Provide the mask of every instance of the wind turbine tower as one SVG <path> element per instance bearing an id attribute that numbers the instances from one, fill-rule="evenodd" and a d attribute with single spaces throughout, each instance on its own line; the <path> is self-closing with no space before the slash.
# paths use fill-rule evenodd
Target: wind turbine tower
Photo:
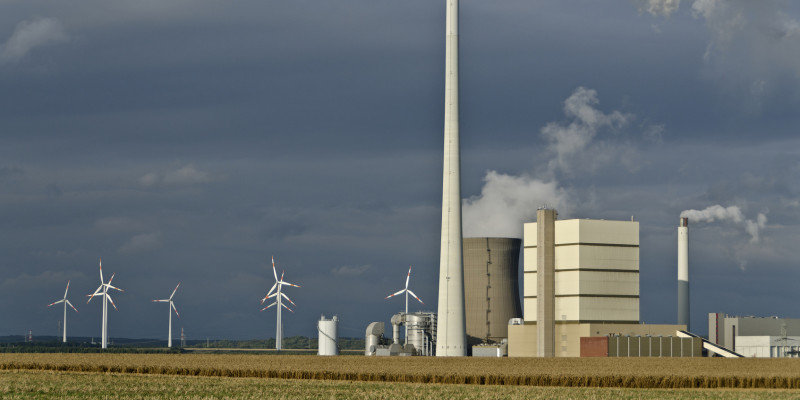
<path id="1" fill-rule="evenodd" d="M 48 307 L 52 306 L 56 304 L 63 303 L 64 305 L 63 328 L 63 336 L 62 340 L 64 344 L 67 342 L 66 328 L 67 306 L 68 304 L 75 312 L 79 312 L 75 308 L 67 299 L 67 295 L 69 287 L 70 281 L 68 281 L 64 295 L 62 299 L 52 303 L 48 305 Z"/>
<path id="2" fill-rule="evenodd" d="M 286 282 L 283 279 L 285 272 L 282 272 L 280 279 L 278 279 L 274 259 L 272 256 L 272 261 L 273 273 L 276 281 L 266 296 L 261 301 L 262 306 L 266 300 L 275 296 L 276 301 L 261 309 L 262 312 L 273 306 L 277 306 L 276 340 L 276 350 L 282 350 L 282 335 L 283 337 L 281 314 L 282 308 L 285 308 L 291 312 L 294 312 L 282 302 L 282 297 L 289 301 L 293 305 L 297 306 L 291 299 L 282 292 L 282 288 L 284 285 L 288 286 L 299 287 L 301 286 Z"/>
<path id="3" fill-rule="evenodd" d="M 172 346 L 172 327 L 171 318 L 172 312 L 174 309 L 175 314 L 180 318 L 179 314 L 174 304 L 173 300 L 172 300 L 177 290 L 180 285 L 180 281 L 169 298 L 161 300 L 153 300 L 153 302 L 164 302 L 169 303 L 168 311 L 169 317 L 168 340 L 168 347 L 171 348 Z"/>
<path id="4" fill-rule="evenodd" d="M 424 302 L 417 296 L 413 292 L 408 289 L 409 285 L 411 271 L 411 267 L 409 267 L 405 288 L 397 292 L 386 297 L 385 299 L 401 294 L 405 293 L 405 313 L 408 314 L 408 299 L 409 293 L 422 304 L 424 305 Z M 408 345 L 408 326 L 404 323 L 405 329 L 405 341 Z"/>
<path id="5" fill-rule="evenodd" d="M 113 289 L 121 292 L 125 291 L 111 285 L 115 274 L 113 274 L 107 283 L 104 281 L 102 271 L 102 261 L 100 258 L 100 276 L 101 284 L 93 294 L 88 295 L 87 305 L 95 296 L 103 296 L 102 317 L 102 332 L 101 348 L 106 349 L 108 344 L 107 329 L 107 320 L 108 310 L 107 306 L 109 301 L 116 311 L 117 309 L 112 299 L 108 293 L 108 289 Z"/>
<path id="6" fill-rule="evenodd" d="M 467 356 L 465 307 L 462 250 L 462 228 L 460 176 L 459 120 L 458 35 L 458 0 L 447 0 L 446 23 L 446 68 L 445 91 L 443 181 L 442 221 L 437 328 L 437 356 Z"/>

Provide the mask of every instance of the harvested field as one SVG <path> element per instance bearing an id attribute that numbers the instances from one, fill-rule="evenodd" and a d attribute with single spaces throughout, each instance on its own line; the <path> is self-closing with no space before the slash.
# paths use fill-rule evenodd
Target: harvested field
<path id="1" fill-rule="evenodd" d="M 383 358 L 346 356 L 340 357 L 245 355 L 155 354 L 149 355 L 127 354 L 3 354 L 0 358 L 0 370 L 26 370 L 76 372 L 125 373 L 190 376 L 328 380 L 375 382 L 431 383 L 494 385 L 643 388 L 749 388 L 800 389 L 800 362 L 791 359 L 653 358 L 622 359 L 618 358 L 566 359 L 494 359 L 407 357 Z"/>
<path id="2" fill-rule="evenodd" d="M 246 378 L 234 379 L 218 377 L 203 377 L 172 375 L 154 375 L 36 371 L 0 371 L 0 399 L 9 400 L 38 398 L 42 399 L 149 399 L 166 398 L 178 400 L 187 399 L 219 399 L 223 398 L 250 399 L 441 399 L 453 398 L 482 400 L 507 399 L 688 399 L 787 399 L 797 398 L 797 392 L 789 390 L 757 389 L 650 389 L 582 388 L 478 385 L 396 383 Z"/>

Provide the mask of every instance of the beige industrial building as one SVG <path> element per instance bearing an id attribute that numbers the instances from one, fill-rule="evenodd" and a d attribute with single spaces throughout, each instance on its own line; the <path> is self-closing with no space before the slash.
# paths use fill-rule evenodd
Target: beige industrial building
<path id="1" fill-rule="evenodd" d="M 580 338 L 611 335 L 674 336 L 678 330 L 684 330 L 686 325 L 652 325 L 640 324 L 639 303 L 639 223 L 635 221 L 620 221 L 577 219 L 559 221 L 554 210 L 538 210 L 537 219 L 546 225 L 524 224 L 524 260 L 523 319 L 515 321 L 508 327 L 508 356 L 580 357 Z M 548 282 L 548 268 L 552 269 L 552 282 Z M 548 291 L 548 283 L 554 287 Z M 537 321 L 543 321 L 539 328 Z"/>
<path id="2" fill-rule="evenodd" d="M 555 222 L 555 320 L 581 323 L 604 322 L 639 323 L 639 223 L 635 221 L 618 221 L 573 219 Z M 537 321 L 537 223 L 526 223 L 524 229 L 524 321 Z"/>

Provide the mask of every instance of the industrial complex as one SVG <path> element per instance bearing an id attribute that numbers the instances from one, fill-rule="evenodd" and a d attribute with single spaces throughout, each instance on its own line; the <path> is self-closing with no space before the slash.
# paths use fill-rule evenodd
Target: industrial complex
<path id="1" fill-rule="evenodd" d="M 458 0 L 447 0 L 443 176 L 438 295 L 437 310 L 408 311 L 409 294 L 424 306 L 423 301 L 410 290 L 411 266 L 408 271 L 405 288 L 386 297 L 405 295 L 405 311 L 383 316 L 389 321 L 372 321 L 365 330 L 365 356 L 538 357 L 800 357 L 800 320 L 774 317 L 734 316 L 716 312 L 708 315 L 708 338 L 693 334 L 690 325 L 690 302 L 689 217 L 680 217 L 677 229 L 677 299 L 675 324 L 644 324 L 640 311 L 640 222 L 635 220 L 560 219 L 556 209 L 545 207 L 537 209 L 535 221 L 520 222 L 523 237 L 463 237 L 462 230 L 459 133 L 459 57 Z M 278 275 L 274 257 L 272 263 L 274 285 L 261 300 L 262 311 L 276 306 L 276 350 L 281 350 L 283 334 L 282 309 L 292 310 L 284 301 L 294 304 L 284 291 L 289 287 L 301 287 L 284 280 L 284 274 Z M 323 317 L 317 321 L 320 357 L 339 355 L 339 316 Z M 101 347 L 107 348 L 108 302 L 116 309 L 109 290 L 123 291 L 104 279 L 101 261 L 99 271 L 101 284 L 88 298 L 102 297 Z M 152 301 L 169 303 L 168 346 L 172 347 L 172 312 L 178 313 L 173 300 L 179 284 L 169 298 Z M 67 300 L 68 282 L 64 297 L 49 306 L 63 303 L 64 321 L 63 342 L 67 341 L 66 326 Z"/>
<path id="2" fill-rule="evenodd" d="M 709 313 L 708 318 L 709 341 L 729 349 L 746 357 L 772 358 L 793 357 L 800 357 L 800 319 L 793 319 L 773 317 L 731 316 L 721 313 Z"/>
<path id="3" fill-rule="evenodd" d="M 800 336 L 794 339 L 788 331 L 800 333 L 789 320 L 775 320 L 731 318 L 714 314 L 714 335 L 707 340 L 689 332 L 689 218 L 680 217 L 678 231 L 678 292 L 677 323 L 670 325 L 642 324 L 640 314 L 640 259 L 639 222 L 590 219 L 559 220 L 557 210 L 545 207 L 537 210 L 536 220 L 523 224 L 523 238 L 463 238 L 461 224 L 458 73 L 458 0 L 447 0 L 444 141 L 442 213 L 438 304 L 437 312 L 408 313 L 408 309 L 391 317 L 392 339 L 386 338 L 385 322 L 374 322 L 367 326 L 365 352 L 368 356 L 435 355 L 440 356 L 579 357 L 691 357 L 708 356 L 743 357 L 736 350 L 756 356 L 796 355 L 800 346 Z M 518 281 L 520 242 L 524 261 L 522 297 Z M 401 344 L 400 325 L 406 326 L 406 340 Z"/>

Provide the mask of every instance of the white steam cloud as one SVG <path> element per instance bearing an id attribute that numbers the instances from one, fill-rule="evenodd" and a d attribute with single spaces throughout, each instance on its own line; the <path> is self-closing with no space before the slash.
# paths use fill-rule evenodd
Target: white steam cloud
<path id="1" fill-rule="evenodd" d="M 518 238 L 522 237 L 522 223 L 535 221 L 537 208 L 545 205 L 564 211 L 569 205 L 567 192 L 554 181 L 545 181 L 524 176 L 514 176 L 488 171 L 484 179 L 485 183 L 480 195 L 472 197 L 463 201 L 463 231 L 465 237 L 481 236 L 496 237 L 511 237 Z"/>
<path id="2" fill-rule="evenodd" d="M 736 206 L 724 207 L 718 205 L 714 205 L 702 210 L 696 210 L 692 209 L 681 212 L 681 217 L 689 218 L 690 222 L 709 222 L 729 220 L 735 223 L 741 223 L 744 218 L 740 208 Z"/>
<path id="3" fill-rule="evenodd" d="M 618 128 L 626 124 L 632 116 L 616 111 L 606 114 L 594 107 L 599 103 L 596 90 L 578 87 L 564 103 L 564 113 L 572 121 L 567 124 L 552 122 L 542 128 L 541 133 L 549 142 L 549 150 L 553 152 L 556 157 L 549 164 L 550 171 L 561 170 L 569 173 L 572 167 L 572 163 L 577 155 L 584 153 L 600 129 L 605 127 Z"/>
<path id="4" fill-rule="evenodd" d="M 26 56 L 29 52 L 35 48 L 51 44 L 66 42 L 70 39 L 65 32 L 60 21 L 53 18 L 44 18 L 31 21 L 23 21 L 18 23 L 12 35 L 0 49 L 0 64 L 4 64 L 13 62 L 17 62 Z"/>
<path id="5" fill-rule="evenodd" d="M 693 17 L 704 20 L 710 35 L 703 58 L 715 77 L 746 95 L 741 98 L 751 110 L 759 113 L 764 99 L 784 85 L 786 77 L 792 79 L 794 84 L 800 83 L 797 72 L 800 68 L 800 21 L 790 16 L 792 13 L 787 2 L 779 0 L 695 0 L 692 5 Z"/>
<path id="6" fill-rule="evenodd" d="M 484 185 L 480 194 L 464 200 L 462 206 L 463 230 L 465 236 L 522 237 L 523 223 L 535 221 L 536 210 L 545 205 L 559 210 L 562 215 L 568 215 L 573 203 L 570 199 L 569 190 L 561 186 L 556 178 L 559 173 L 569 175 L 579 169 L 591 172 L 601 165 L 618 161 L 632 170 L 634 161 L 630 160 L 635 151 L 607 143 L 593 145 L 597 133 L 605 128 L 615 129 L 627 124 L 634 116 L 615 111 L 606 114 L 595 107 L 599 104 L 597 91 L 579 86 L 564 102 L 564 113 L 568 120 L 564 122 L 552 122 L 541 128 L 541 134 L 549 143 L 547 149 L 550 160 L 538 176 L 521 175 L 517 176 L 488 171 L 484 178 Z"/>
<path id="7" fill-rule="evenodd" d="M 692 209 L 681 212 L 681 217 L 686 217 L 692 222 L 701 223 L 705 222 L 710 223 L 716 221 L 729 221 L 737 225 L 741 225 L 744 230 L 750 237 L 750 243 L 756 244 L 760 242 L 760 231 L 766 227 L 767 222 L 767 218 L 765 214 L 759 213 L 755 220 L 745 219 L 744 215 L 739 207 L 735 206 L 724 207 L 720 205 L 714 205 L 702 210 L 696 210 Z"/>
<path id="8" fill-rule="evenodd" d="M 760 113 L 764 102 L 772 94 L 783 90 L 788 80 L 795 85 L 800 85 L 800 36 L 800 21 L 795 16 L 794 3 L 783 0 L 686 0 L 690 4 L 692 17 L 703 21 L 710 36 L 703 57 L 710 77 L 720 82 L 726 91 L 734 90 L 745 108 L 752 112 Z M 631 0 L 640 13 L 668 17 L 679 9 L 680 0 Z M 661 29 L 654 25 L 654 30 L 659 33 Z"/>

